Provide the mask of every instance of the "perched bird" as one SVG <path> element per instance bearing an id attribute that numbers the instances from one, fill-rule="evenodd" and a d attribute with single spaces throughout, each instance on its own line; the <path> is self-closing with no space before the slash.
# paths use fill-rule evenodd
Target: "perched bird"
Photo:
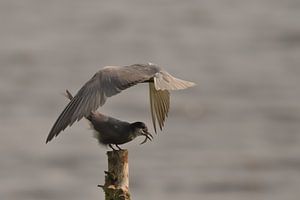
<path id="1" fill-rule="evenodd" d="M 144 144 L 148 139 L 151 141 L 153 137 L 148 131 L 147 126 L 142 122 L 138 122 L 130 123 L 113 118 L 102 114 L 96 111 L 93 111 L 85 118 L 88 119 L 95 131 L 95 136 L 98 140 L 100 144 L 107 145 L 114 150 L 115 150 L 112 145 L 115 145 L 120 151 L 121 147 L 118 145 L 130 142 L 138 136 L 145 136 L 144 141 L 140 144 Z M 72 100 L 73 98 L 72 94 L 67 90 L 65 95 L 68 99 Z"/>
<path id="2" fill-rule="evenodd" d="M 47 138 L 46 143 L 50 141 L 68 126 L 70 126 L 76 121 L 78 121 L 84 117 L 89 116 L 92 111 L 96 111 L 98 107 L 104 105 L 107 98 L 117 94 L 130 87 L 139 83 L 149 83 L 150 105 L 152 120 L 155 132 L 156 132 L 156 120 L 158 123 L 161 131 L 164 124 L 164 122 L 168 114 L 170 103 L 170 95 L 169 90 L 176 90 L 183 89 L 194 86 L 195 84 L 191 82 L 182 80 L 174 77 L 160 67 L 151 63 L 146 64 L 136 64 L 122 67 L 120 66 L 107 66 L 100 70 L 88 81 L 81 88 L 65 108 L 54 124 Z"/>

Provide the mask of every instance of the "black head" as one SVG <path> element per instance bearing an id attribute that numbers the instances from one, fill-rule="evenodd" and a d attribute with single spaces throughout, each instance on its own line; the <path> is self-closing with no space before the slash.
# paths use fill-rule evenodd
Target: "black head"
<path id="1" fill-rule="evenodd" d="M 147 125 L 146 127 L 145 123 L 141 122 L 135 122 L 131 124 L 132 127 L 140 129 L 146 129 L 147 131 Z"/>
<path id="2" fill-rule="evenodd" d="M 131 124 L 131 126 L 133 130 L 133 131 L 136 135 L 137 136 L 145 136 L 145 139 L 141 144 L 145 143 L 148 139 L 151 141 L 153 137 L 152 134 L 151 135 L 148 131 L 147 125 L 146 127 L 145 123 L 141 122 L 135 122 Z"/>

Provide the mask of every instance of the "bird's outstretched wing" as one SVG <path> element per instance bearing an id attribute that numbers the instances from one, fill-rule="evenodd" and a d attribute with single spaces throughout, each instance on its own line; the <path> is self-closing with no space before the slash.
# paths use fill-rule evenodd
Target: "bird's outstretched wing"
<path id="1" fill-rule="evenodd" d="M 152 65 L 140 65 L 136 65 L 126 66 L 125 67 L 113 66 L 109 66 L 104 68 L 99 71 L 87 82 L 84 85 L 77 93 L 74 97 L 68 104 L 58 118 L 54 124 L 47 138 L 46 143 L 53 139 L 57 135 L 68 126 L 71 126 L 76 120 L 79 121 L 82 117 L 87 116 L 93 111 L 97 110 L 97 108 L 105 103 L 107 97 L 110 97 L 117 94 L 126 89 L 136 84 L 148 81 L 157 73 L 161 70 L 159 67 Z"/>

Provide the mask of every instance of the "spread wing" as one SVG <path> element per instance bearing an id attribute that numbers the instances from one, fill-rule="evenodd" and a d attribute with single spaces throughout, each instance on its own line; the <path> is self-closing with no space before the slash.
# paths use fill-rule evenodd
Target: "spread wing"
<path id="1" fill-rule="evenodd" d="M 77 93 L 74 97 L 68 104 L 58 118 L 54 124 L 47 138 L 46 143 L 53 139 L 57 135 L 68 126 L 70 126 L 76 121 L 78 121 L 85 116 L 86 117 L 93 111 L 97 110 L 98 107 L 103 105 L 108 97 L 115 95 L 128 88 L 136 84 L 148 81 L 158 72 L 161 70 L 158 67 L 153 65 L 140 65 L 136 65 L 126 66 L 125 67 L 113 66 L 106 67 L 102 69 L 98 72 L 87 82 L 84 85 Z"/>

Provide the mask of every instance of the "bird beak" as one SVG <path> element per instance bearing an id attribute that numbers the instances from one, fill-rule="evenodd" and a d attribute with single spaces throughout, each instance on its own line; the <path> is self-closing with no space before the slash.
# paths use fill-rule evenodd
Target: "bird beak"
<path id="1" fill-rule="evenodd" d="M 145 140 L 144 138 L 143 142 L 140 143 L 140 145 L 145 143 L 149 140 L 148 139 L 151 141 L 152 141 L 153 137 L 151 133 L 147 132 L 143 132 L 142 135 L 145 136 Z"/>

